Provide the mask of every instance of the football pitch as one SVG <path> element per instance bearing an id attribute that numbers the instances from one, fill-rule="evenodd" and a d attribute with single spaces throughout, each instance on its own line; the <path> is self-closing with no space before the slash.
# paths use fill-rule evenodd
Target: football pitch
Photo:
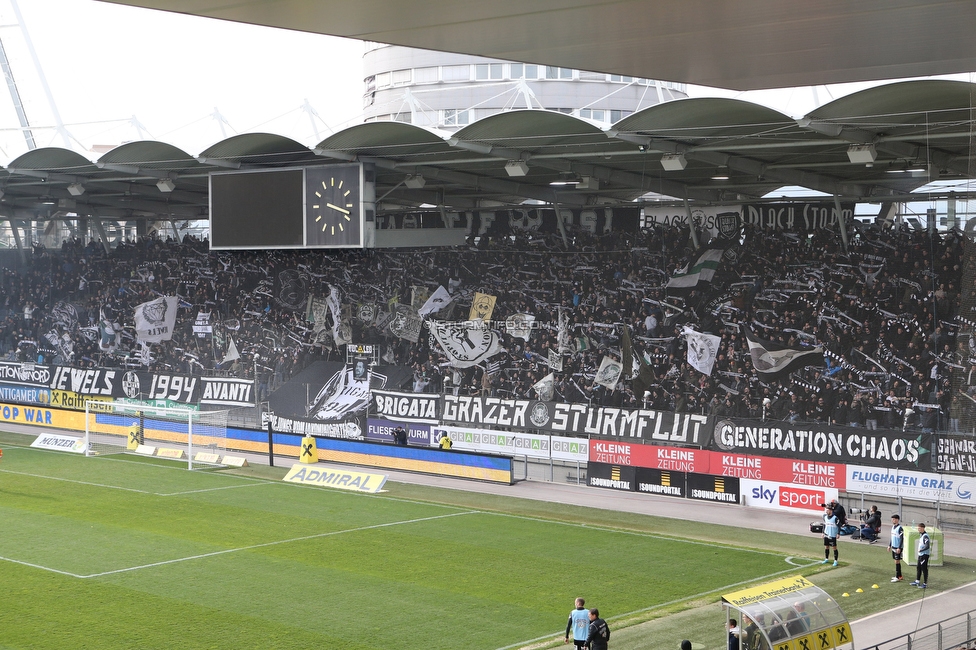
<path id="1" fill-rule="evenodd" d="M 538 504 L 525 509 L 518 499 L 463 493 L 451 504 L 451 492 L 390 483 L 385 494 L 371 495 L 289 484 L 269 478 L 276 469 L 190 472 L 183 467 L 127 456 L 93 458 L 5 445 L 0 465 L 0 648 L 370 648 L 511 648 L 544 643 L 561 634 L 574 597 L 583 595 L 613 622 L 637 622 L 690 603 L 705 602 L 750 583 L 811 570 L 818 548 L 804 543 L 805 557 L 708 539 L 689 539 L 649 518 L 608 516 L 597 510 Z"/>

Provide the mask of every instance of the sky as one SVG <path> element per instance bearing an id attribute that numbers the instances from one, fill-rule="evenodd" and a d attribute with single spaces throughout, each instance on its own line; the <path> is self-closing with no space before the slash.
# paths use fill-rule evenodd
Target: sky
<path id="1" fill-rule="evenodd" d="M 171 143 L 196 156 L 212 144 L 237 133 L 261 131 L 287 136 L 312 147 L 331 133 L 361 122 L 363 86 L 362 59 L 365 49 L 361 41 L 254 26 L 86 0 L 19 0 L 20 9 L 59 115 L 74 140 L 72 147 L 94 160 L 108 147 L 135 140 L 153 139 Z M 56 121 L 9 0 L 0 0 L 0 35 L 30 123 L 35 126 L 37 146 L 66 146 L 53 126 Z M 689 95 L 736 97 L 763 104 L 797 118 L 819 105 L 873 84 L 847 84 L 829 87 L 785 89 L 744 93 L 689 85 Z M 28 149 L 8 92 L 0 86 L 0 164 L 5 165 Z M 318 117 L 301 110 L 307 101 Z M 972 81 L 970 75 L 955 76 Z"/>

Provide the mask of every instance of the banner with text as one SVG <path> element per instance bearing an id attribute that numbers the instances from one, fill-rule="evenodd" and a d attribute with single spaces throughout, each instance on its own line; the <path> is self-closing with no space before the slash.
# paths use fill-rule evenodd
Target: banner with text
<path id="1" fill-rule="evenodd" d="M 948 503 L 971 506 L 976 504 L 973 494 L 976 489 L 976 478 L 936 473 L 873 467 L 850 465 L 847 468 L 847 491 L 890 497 L 898 497 L 921 501 Z"/>
<path id="2" fill-rule="evenodd" d="M 740 486 L 744 502 L 747 506 L 778 510 L 801 511 L 822 514 L 823 510 L 822 504 L 827 503 L 838 497 L 838 490 L 831 488 L 809 488 L 771 481 L 762 481 L 751 479 L 740 479 Z"/>
<path id="3" fill-rule="evenodd" d="M 935 472 L 956 474 L 976 475 L 976 439 L 970 436 L 948 435 L 944 434 L 936 437 L 936 443 L 933 452 L 932 468 Z"/>
<path id="4" fill-rule="evenodd" d="M 586 463 L 588 459 L 588 444 L 586 439 L 534 434 L 454 427 L 437 427 L 433 429 L 431 439 L 434 445 L 444 432 L 450 437 L 454 449 L 476 451 L 507 455 L 526 456 L 534 458 L 572 461 Z"/>
<path id="5" fill-rule="evenodd" d="M 393 443 L 393 430 L 402 425 L 407 432 L 408 445 L 429 446 L 436 443 L 431 437 L 431 426 L 424 424 L 394 422 L 390 420 L 369 418 L 367 424 L 366 439 L 376 441 Z"/>
<path id="6" fill-rule="evenodd" d="M 933 436 L 926 433 L 876 430 L 820 424 L 795 424 L 736 419 L 720 421 L 715 425 L 712 446 L 721 451 L 847 464 L 867 464 L 880 467 L 926 470 L 930 468 Z"/>
<path id="7" fill-rule="evenodd" d="M 579 404 L 489 397 L 442 395 L 440 417 L 446 423 L 457 423 L 475 426 L 500 426 L 538 430 L 555 433 L 568 433 L 619 438 L 634 438 L 671 444 L 706 445 L 710 430 L 708 416 L 685 414 L 644 409 L 626 409 Z"/>
<path id="8" fill-rule="evenodd" d="M 373 407 L 375 414 L 379 417 L 402 422 L 414 422 L 428 424 L 439 424 L 439 406 L 440 398 L 439 394 L 407 393 L 377 390 L 372 390 Z"/>

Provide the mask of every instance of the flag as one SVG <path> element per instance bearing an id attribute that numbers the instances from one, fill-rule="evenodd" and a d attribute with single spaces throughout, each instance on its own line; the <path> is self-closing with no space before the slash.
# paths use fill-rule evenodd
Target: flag
<path id="1" fill-rule="evenodd" d="M 612 390 L 615 388 L 621 377 L 623 366 L 620 362 L 613 360 L 605 355 L 593 381 Z"/>
<path id="2" fill-rule="evenodd" d="M 638 357 L 639 369 L 637 377 L 632 383 L 632 389 L 635 396 L 642 399 L 646 399 L 643 394 L 648 391 L 655 378 L 652 366 L 647 361 L 643 354 Z"/>
<path id="3" fill-rule="evenodd" d="M 706 376 L 711 375 L 719 346 L 721 341 L 721 337 L 711 334 L 697 332 L 691 328 L 685 327 L 682 332 L 687 341 L 687 363 Z"/>
<path id="4" fill-rule="evenodd" d="M 528 342 L 536 316 L 525 313 L 517 313 L 506 319 L 506 328 L 507 332 L 510 336 L 522 338 Z"/>
<path id="5" fill-rule="evenodd" d="M 550 373 L 531 387 L 535 390 L 540 401 L 551 401 L 554 393 L 554 373 Z"/>
<path id="6" fill-rule="evenodd" d="M 137 306 L 134 315 L 136 334 L 137 340 L 147 342 L 160 342 L 172 339 L 177 313 L 178 298 L 174 296 L 164 296 Z"/>
<path id="7" fill-rule="evenodd" d="M 441 311 L 445 307 L 453 300 L 448 291 L 442 286 L 438 286 L 434 293 L 429 296 L 417 312 L 422 318 L 432 313 Z"/>
<path id="8" fill-rule="evenodd" d="M 480 320 L 485 321 L 490 320 L 498 296 L 476 292 L 473 299 L 469 314 L 469 320 Z"/>
<path id="9" fill-rule="evenodd" d="M 709 284 L 714 276 L 724 253 L 723 248 L 708 248 L 701 253 L 695 261 L 677 272 L 667 283 L 666 290 L 669 295 L 688 295 L 702 284 Z"/>
<path id="10" fill-rule="evenodd" d="M 430 293 L 428 288 L 424 286 L 411 285 L 411 306 L 418 310 L 421 306 L 425 305 L 430 296 Z"/>
<path id="11" fill-rule="evenodd" d="M 822 367 L 824 363 L 824 355 L 823 350 L 820 346 L 810 349 L 792 348 L 757 338 L 747 326 L 742 327 L 747 340 L 754 368 L 760 378 L 767 381 L 779 379 L 788 375 L 794 371 L 807 366 L 817 366 Z"/>
<path id="12" fill-rule="evenodd" d="M 483 325 L 481 321 L 444 322 L 439 321 L 428 321 L 431 325 L 430 331 L 436 341 L 450 360 L 453 366 L 460 368 L 465 368 L 478 365 L 483 361 L 503 351 L 499 338 L 497 333 Z"/>
<path id="13" fill-rule="evenodd" d="M 625 380 L 631 378 L 633 371 L 633 356 L 629 328 L 626 324 L 623 326 L 622 343 L 622 376 Z"/>
<path id="14" fill-rule="evenodd" d="M 550 349 L 548 353 L 548 364 L 551 369 L 557 371 L 563 371 L 563 360 L 560 354 L 554 350 Z"/>
<path id="15" fill-rule="evenodd" d="M 236 360 L 241 359 L 236 345 L 231 336 L 229 339 L 229 344 L 227 350 L 221 363 L 227 363 Z"/>
<path id="16" fill-rule="evenodd" d="M 572 350 L 570 346 L 568 318 L 564 310 L 561 306 L 558 310 L 558 330 L 557 337 L 558 353 L 563 354 L 570 353 Z"/>
<path id="17" fill-rule="evenodd" d="M 419 315 L 417 311 L 408 305 L 400 304 L 396 306 L 395 313 L 388 326 L 391 333 L 401 339 L 407 340 L 413 343 L 419 343 L 420 333 L 424 322 Z"/>

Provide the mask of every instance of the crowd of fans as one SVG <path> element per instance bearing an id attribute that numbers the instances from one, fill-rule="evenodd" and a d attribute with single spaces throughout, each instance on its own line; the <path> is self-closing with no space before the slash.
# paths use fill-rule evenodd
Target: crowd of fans
<path id="1" fill-rule="evenodd" d="M 961 295 L 964 239 L 961 234 L 861 226 L 850 230 L 847 249 L 835 232 L 794 233 L 746 228 L 731 242 L 714 279 L 683 298 L 667 295 L 668 278 L 695 256 L 688 230 L 659 226 L 632 233 L 593 234 L 575 230 L 562 235 L 518 230 L 471 240 L 466 247 L 433 249 L 338 251 L 210 251 L 206 240 L 148 237 L 118 245 L 108 255 L 97 242 L 65 241 L 59 251 L 36 247 L 26 268 L 2 271 L 0 353 L 7 359 L 79 366 L 144 367 L 160 371 L 258 376 L 262 396 L 317 359 L 346 360 L 332 339 L 331 322 L 309 323 L 308 300 L 336 288 L 355 343 L 380 345 L 382 364 L 412 367 L 414 380 L 407 390 L 535 398 L 533 386 L 553 371 L 553 399 L 730 416 L 893 428 L 959 429 L 970 417 L 976 394 L 967 390 L 974 366 L 969 336 L 958 338 Z M 440 285 L 449 290 L 455 302 L 429 318 L 465 320 L 474 291 L 498 297 L 492 314 L 504 351 L 475 367 L 455 369 L 426 329 L 415 342 L 392 333 L 386 315 L 404 303 L 418 309 Z M 757 336 L 793 347 L 824 346 L 827 367 L 803 369 L 780 381 L 763 384 L 754 372 L 741 326 L 748 325 Z M 134 338 L 134 307 L 162 295 L 180 296 L 179 318 L 173 340 L 143 347 Z M 714 368 L 708 377 L 686 363 L 685 327 L 722 336 Z M 604 355 L 632 366 L 632 374 L 611 390 L 593 381 Z M 508 334 L 503 322 L 516 314 L 531 314 L 537 319 L 528 340 Z M 200 313 L 209 315 L 208 331 L 193 331 Z M 629 333 L 632 362 L 625 361 L 624 327 Z M 550 350 L 558 353 L 563 369 L 550 369 Z M 241 355 L 228 357 L 231 339 Z"/>

